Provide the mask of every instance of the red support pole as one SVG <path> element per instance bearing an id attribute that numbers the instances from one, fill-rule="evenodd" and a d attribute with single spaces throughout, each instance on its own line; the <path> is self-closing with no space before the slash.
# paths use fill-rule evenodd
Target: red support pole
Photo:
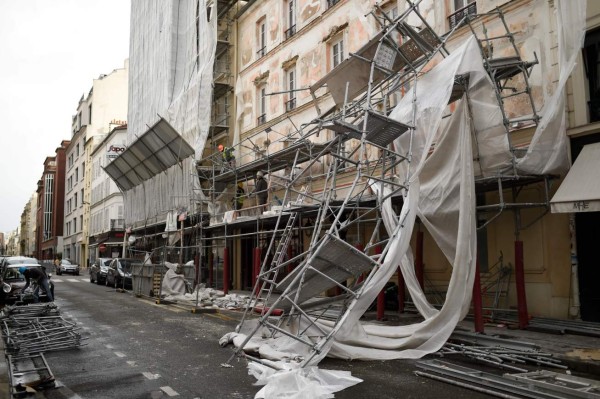
<path id="1" fill-rule="evenodd" d="M 400 313 L 404 313 L 405 307 L 405 285 L 404 278 L 402 274 L 401 269 L 402 268 L 398 267 L 397 276 L 398 274 L 398 312 Z"/>
<path id="2" fill-rule="evenodd" d="M 229 267 L 229 251 L 228 247 L 224 247 L 223 260 L 223 291 L 225 295 L 228 295 L 230 275 L 229 277 L 230 272 Z"/>
<path id="3" fill-rule="evenodd" d="M 384 321 L 385 319 L 385 286 L 384 286 L 378 295 L 377 300 L 377 320 L 380 321 Z M 377 254 L 381 254 L 382 250 L 381 251 L 381 246 L 377 245 L 375 248 L 375 253 Z"/>
<path id="4" fill-rule="evenodd" d="M 213 287 L 214 265 L 214 256 L 212 252 L 212 251 L 209 252 L 208 261 L 209 265 L 208 266 L 208 273 L 209 287 Z"/>
<path id="5" fill-rule="evenodd" d="M 473 298 L 474 320 L 474 326 L 475 332 L 480 333 L 484 333 L 483 309 L 482 304 L 482 297 L 480 277 L 480 272 L 479 261 L 477 258 L 476 265 L 475 276 L 474 280 L 473 289 Z"/>
<path id="6" fill-rule="evenodd" d="M 253 286 L 255 286 L 257 281 L 258 275 L 260 274 L 261 260 L 261 249 L 257 246 L 254 251 L 253 273 Z"/>
<path id="7" fill-rule="evenodd" d="M 520 329 L 525 329 L 528 325 L 528 311 L 527 307 L 525 286 L 524 269 L 523 244 L 522 241 L 517 240 L 515 243 L 515 274 L 517 297 L 517 302 L 519 326 Z"/>
<path id="8" fill-rule="evenodd" d="M 418 231 L 416 237 L 415 265 L 415 273 L 420 286 L 423 291 L 424 288 L 424 273 L 423 252 L 423 248 L 424 234 L 422 231 Z"/>

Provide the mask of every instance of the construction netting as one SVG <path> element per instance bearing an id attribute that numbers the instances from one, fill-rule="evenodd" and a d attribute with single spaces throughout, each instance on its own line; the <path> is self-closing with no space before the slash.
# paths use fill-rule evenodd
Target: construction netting
<path id="1" fill-rule="evenodd" d="M 135 226 L 164 221 L 169 210 L 193 210 L 194 197 L 199 185 L 195 165 L 202 155 L 210 125 L 212 93 L 213 68 L 216 44 L 216 7 L 207 8 L 207 0 L 182 0 L 176 1 L 132 2 L 129 93 L 128 144 L 131 144 L 161 117 L 167 120 L 195 151 L 195 155 L 124 192 L 125 216 L 126 224 Z"/>

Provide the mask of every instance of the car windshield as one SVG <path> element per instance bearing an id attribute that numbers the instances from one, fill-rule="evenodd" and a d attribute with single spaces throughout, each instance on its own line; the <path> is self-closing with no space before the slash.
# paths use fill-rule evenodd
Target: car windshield
<path id="1" fill-rule="evenodd" d="M 71 265 L 71 262 L 69 260 L 65 259 L 64 260 L 63 258 L 62 263 L 66 265 Z"/>
<path id="2" fill-rule="evenodd" d="M 109 259 L 105 260 L 101 263 L 105 266 L 109 266 L 109 265 L 112 260 L 113 259 Z"/>
<path id="3" fill-rule="evenodd" d="M 36 258 L 31 258 L 21 257 L 23 258 L 18 258 L 12 259 L 8 258 L 7 260 L 7 264 L 12 265 L 18 264 L 33 263 L 39 263 Z"/>

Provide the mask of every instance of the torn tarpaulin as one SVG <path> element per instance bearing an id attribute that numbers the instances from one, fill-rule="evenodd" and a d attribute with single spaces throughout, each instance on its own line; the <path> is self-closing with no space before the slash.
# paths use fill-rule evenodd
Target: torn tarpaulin
<path id="1" fill-rule="evenodd" d="M 362 382 L 362 380 L 352 376 L 349 371 L 319 369 L 318 367 L 314 366 L 303 368 L 276 370 L 255 362 L 250 362 L 248 366 L 249 374 L 253 375 L 257 380 L 256 385 L 265 385 L 255 396 L 255 399 L 272 398 L 301 399 L 307 398 L 318 399 L 334 398 L 334 393 L 342 390 Z"/>

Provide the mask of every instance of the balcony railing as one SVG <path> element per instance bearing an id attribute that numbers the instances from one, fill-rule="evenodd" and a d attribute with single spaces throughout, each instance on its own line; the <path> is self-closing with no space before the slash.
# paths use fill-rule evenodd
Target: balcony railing
<path id="1" fill-rule="evenodd" d="M 448 17 L 449 25 L 451 31 L 457 24 L 462 23 L 464 24 L 464 18 L 469 15 L 473 15 L 477 13 L 476 2 L 472 2 L 466 6 L 456 11 Z"/>
<path id="2" fill-rule="evenodd" d="M 124 230 L 125 228 L 125 220 L 123 219 L 111 219 L 110 222 L 110 226 L 111 230 Z"/>
<path id="3" fill-rule="evenodd" d="M 288 101 L 285 102 L 285 106 L 286 112 L 288 112 L 296 108 L 296 98 L 293 98 Z"/>
<path id="4" fill-rule="evenodd" d="M 266 121 L 266 114 L 264 114 L 260 115 L 257 119 L 257 125 L 260 125 L 265 123 Z"/>
<path id="5" fill-rule="evenodd" d="M 265 56 L 266 52 L 266 46 L 261 48 L 256 52 L 257 56 L 257 59 L 259 59 Z"/>
<path id="6" fill-rule="evenodd" d="M 342 0 L 327 0 L 327 7 L 330 8 L 334 6 Z"/>
<path id="7" fill-rule="evenodd" d="M 285 38 L 286 40 L 295 35 L 296 31 L 296 25 L 292 25 L 290 28 L 285 31 Z"/>

